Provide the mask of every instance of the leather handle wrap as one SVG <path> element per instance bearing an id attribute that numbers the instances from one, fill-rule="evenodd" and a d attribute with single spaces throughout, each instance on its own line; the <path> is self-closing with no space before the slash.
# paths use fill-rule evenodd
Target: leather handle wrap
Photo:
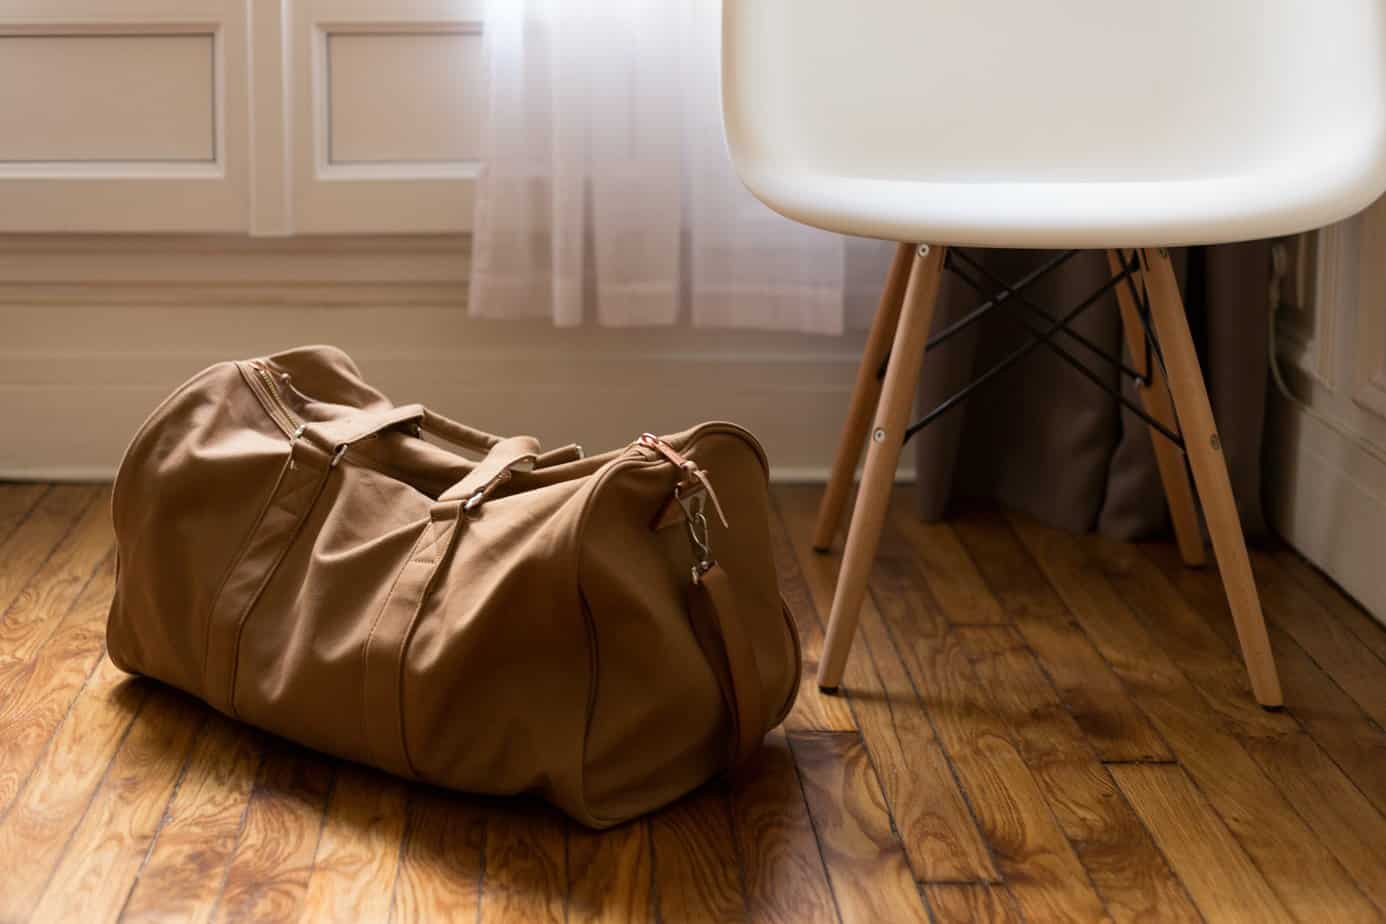
<path id="1" fill-rule="evenodd" d="M 695 635 L 713 669 L 732 720 L 733 746 L 728 766 L 734 767 L 743 762 L 759 745 L 766 731 L 761 680 L 754 650 L 736 611 L 734 592 L 727 575 L 720 566 L 713 565 L 690 590 L 690 614 Z"/>

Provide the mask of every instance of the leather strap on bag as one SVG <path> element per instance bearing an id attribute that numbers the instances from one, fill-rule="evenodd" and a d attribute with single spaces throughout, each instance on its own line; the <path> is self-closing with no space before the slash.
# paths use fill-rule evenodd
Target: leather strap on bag
<path id="1" fill-rule="evenodd" d="M 461 480 L 441 494 L 438 501 L 464 500 L 468 512 L 474 511 L 496 487 L 508 480 L 511 472 L 517 469 L 532 468 L 539 456 L 539 443 L 534 437 L 517 436 L 501 440 L 492 447 L 483 460 Z"/>
<path id="2" fill-rule="evenodd" d="M 714 563 L 689 590 L 689 609 L 695 635 L 716 676 L 733 723 L 733 747 L 728 767 L 739 766 L 756 748 L 765 734 L 761 679 L 754 650 L 736 611 L 734 592 L 727 574 Z"/>

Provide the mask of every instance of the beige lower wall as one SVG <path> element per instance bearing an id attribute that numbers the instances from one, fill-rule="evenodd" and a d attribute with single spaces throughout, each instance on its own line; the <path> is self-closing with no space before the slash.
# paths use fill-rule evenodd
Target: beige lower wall
<path id="1" fill-rule="evenodd" d="M 213 362 L 315 342 L 336 343 L 355 357 L 369 379 L 399 401 L 421 401 L 477 427 L 508 433 L 532 433 L 551 445 L 575 440 L 592 450 L 624 444 L 645 430 L 670 432 L 705 419 L 724 418 L 746 425 L 765 442 L 777 479 L 798 480 L 824 478 L 850 394 L 863 335 L 834 338 L 691 329 L 557 329 L 543 322 L 480 322 L 465 317 L 466 241 L 461 238 L 252 241 L 241 238 L 23 238 L 0 240 L 0 479 L 110 478 L 130 434 L 160 398 L 195 371 Z"/>

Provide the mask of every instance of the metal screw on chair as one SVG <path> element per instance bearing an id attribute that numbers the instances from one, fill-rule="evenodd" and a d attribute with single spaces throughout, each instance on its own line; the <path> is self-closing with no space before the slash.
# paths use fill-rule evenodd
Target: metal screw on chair
<path id="1" fill-rule="evenodd" d="M 885 442 L 886 432 L 883 428 L 876 428 L 873 432 L 872 437 L 873 441 L 877 443 Z"/>

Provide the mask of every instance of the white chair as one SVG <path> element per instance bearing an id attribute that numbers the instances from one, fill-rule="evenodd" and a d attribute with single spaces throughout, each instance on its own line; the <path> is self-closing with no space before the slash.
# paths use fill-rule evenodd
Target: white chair
<path id="1" fill-rule="evenodd" d="M 936 293 L 952 247 L 1107 248 L 1135 374 L 1142 379 L 1141 396 L 1183 557 L 1200 564 L 1204 552 L 1187 473 L 1192 470 L 1255 696 L 1268 709 L 1282 705 L 1280 688 L 1212 414 L 1167 247 L 1272 237 L 1326 225 L 1364 208 L 1386 188 L 1386 0 L 1166 0 L 1156 3 L 1069 0 L 1061 5 L 999 0 L 724 0 L 723 107 L 728 142 L 737 171 L 754 195 L 789 218 L 832 231 L 900 242 L 871 332 L 813 543 L 823 550 L 833 541 L 868 430 L 871 437 L 830 619 L 818 684 L 831 691 L 840 682 L 879 537 L 929 334 Z M 1024 286 L 1018 282 L 991 301 L 1004 302 Z M 1052 343 L 1062 324 L 1038 338 Z"/>

